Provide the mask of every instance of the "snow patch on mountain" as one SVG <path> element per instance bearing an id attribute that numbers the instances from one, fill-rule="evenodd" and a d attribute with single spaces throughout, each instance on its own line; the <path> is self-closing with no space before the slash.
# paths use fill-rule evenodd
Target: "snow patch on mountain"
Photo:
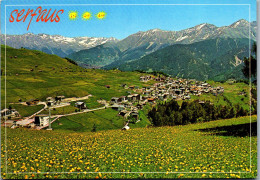
<path id="1" fill-rule="evenodd" d="M 206 24 L 207 23 L 204 23 L 199 25 L 195 28 L 198 30 L 202 29 Z"/>
<path id="2" fill-rule="evenodd" d="M 175 40 L 177 41 L 181 41 L 189 37 L 187 36 L 180 36 L 180 37 Z"/>
<path id="3" fill-rule="evenodd" d="M 25 33 L 27 34 L 19 35 L 6 35 L 7 45 L 15 48 L 19 48 L 24 47 L 24 48 L 41 50 L 42 51 L 51 54 L 55 54 L 64 57 L 70 54 L 71 53 L 90 48 L 109 42 L 115 42 L 118 40 L 114 38 L 109 38 L 99 37 L 101 38 L 93 37 L 66 37 L 59 35 L 50 35 L 42 33 L 41 34 Z M 5 35 L 0 35 L 1 39 L 1 43 L 4 44 L 5 42 Z"/>

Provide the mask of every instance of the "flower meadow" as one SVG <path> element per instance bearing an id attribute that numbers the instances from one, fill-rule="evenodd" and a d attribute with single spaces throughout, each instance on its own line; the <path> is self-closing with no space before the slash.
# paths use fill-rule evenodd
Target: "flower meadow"
<path id="1" fill-rule="evenodd" d="M 46 178 L 55 179 L 100 178 L 104 179 L 111 178 L 255 178 L 257 174 L 257 163 L 256 136 L 251 137 L 242 135 L 222 134 L 222 131 L 202 131 L 209 128 L 239 126 L 244 125 L 249 128 L 250 116 L 230 119 L 213 121 L 204 123 L 192 124 L 181 126 L 167 127 L 156 127 L 131 129 L 127 131 L 117 130 L 77 133 L 58 130 L 49 131 L 43 130 L 39 131 L 27 129 L 6 129 L 2 127 L 1 150 L 1 156 L 2 160 L 1 169 L 3 178 L 12 179 L 42 179 Z M 256 116 L 252 116 L 251 122 L 256 122 Z"/>

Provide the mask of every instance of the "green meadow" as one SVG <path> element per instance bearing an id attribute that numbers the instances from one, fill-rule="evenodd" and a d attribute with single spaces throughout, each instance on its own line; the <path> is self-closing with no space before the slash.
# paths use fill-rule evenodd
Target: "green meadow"
<path id="1" fill-rule="evenodd" d="M 7 129 L 7 138 L 8 142 L 7 147 L 7 170 L 8 174 L 6 174 L 6 164 L 2 163 L 2 177 L 13 179 L 51 179 L 104 178 L 208 178 L 255 178 L 257 174 L 257 149 L 256 124 L 257 118 L 254 116 L 213 121 L 204 123 L 192 124 L 182 126 L 164 127 L 135 128 L 128 131 L 117 130 L 115 126 L 120 126 L 120 119 L 116 123 L 113 119 L 114 127 L 110 126 L 112 130 L 93 132 L 74 132 L 68 133 L 68 130 L 58 129 L 51 131 L 38 131 L 27 129 Z M 78 127 L 78 123 L 82 125 L 82 131 L 87 127 L 83 121 L 82 117 L 78 116 L 78 121 L 70 124 L 71 130 Z M 1 154 L 3 162 L 5 158 L 5 139 L 2 138 Z M 91 115 L 90 121 L 94 121 L 95 116 L 102 116 L 102 113 Z M 5 137 L 4 131 L 2 127 L 2 137 Z M 104 125 L 109 125 L 109 123 L 103 120 Z M 63 120 L 63 124 L 66 120 L 72 121 L 68 118 Z"/>
<path id="2" fill-rule="evenodd" d="M 36 99 L 45 100 L 47 97 L 52 96 L 63 95 L 67 97 L 80 97 L 92 94 L 93 96 L 93 102 L 101 98 L 107 100 L 114 96 L 119 96 L 126 95 L 128 90 L 121 87 L 122 84 L 133 85 L 141 87 L 150 85 L 154 83 L 153 81 L 145 83 L 140 82 L 139 77 L 143 74 L 136 72 L 123 72 L 116 70 L 109 71 L 93 69 L 85 69 L 70 63 L 66 60 L 55 55 L 49 55 L 35 50 L 19 49 L 15 49 L 7 46 L 6 65 L 5 62 L 5 50 L 4 46 L 1 46 L 1 53 L 2 59 L 1 63 L 2 71 L 1 87 L 2 92 L 1 96 L 2 100 L 2 109 L 5 99 L 5 79 L 6 81 L 6 99 L 7 103 L 18 102 L 18 100 L 27 101 L 31 99 Z M 110 88 L 104 87 L 109 84 Z M 5 70 L 5 64 L 6 66 L 6 73 Z"/>

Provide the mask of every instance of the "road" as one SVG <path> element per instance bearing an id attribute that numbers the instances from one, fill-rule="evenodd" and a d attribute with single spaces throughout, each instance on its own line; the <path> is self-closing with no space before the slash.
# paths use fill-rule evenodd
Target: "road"
<path id="1" fill-rule="evenodd" d="M 106 106 L 102 107 L 93 109 L 89 109 L 83 110 L 85 111 L 71 113 L 62 115 L 55 115 L 51 116 L 51 118 L 60 117 L 73 115 L 85 113 L 98 110 L 105 109 L 107 107 L 111 107 L 109 106 Z"/>
<path id="2" fill-rule="evenodd" d="M 85 100 L 92 96 L 90 93 L 89 95 L 82 97 L 77 97 L 79 98 L 74 97 L 70 98 L 66 98 L 62 101 L 65 102 L 69 102 L 76 101 Z"/>
<path id="3" fill-rule="evenodd" d="M 79 114 L 85 113 L 93 111 L 102 110 L 100 109 L 105 109 L 106 107 L 105 105 L 104 107 L 92 109 L 88 109 L 81 112 L 69 113 L 71 114 L 57 115 L 51 116 L 51 118 L 55 118 L 51 121 L 51 124 L 60 118 L 66 116 L 74 115 Z M 36 130 L 40 130 L 49 126 L 49 124 L 48 124 L 45 126 L 36 127 Z"/>

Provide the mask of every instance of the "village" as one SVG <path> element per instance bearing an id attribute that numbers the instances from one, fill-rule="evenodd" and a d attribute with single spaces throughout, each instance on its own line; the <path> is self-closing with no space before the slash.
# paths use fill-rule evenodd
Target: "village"
<path id="1" fill-rule="evenodd" d="M 178 78 L 177 80 L 170 77 L 159 77 L 147 75 L 148 76 L 141 76 L 140 81 L 145 83 L 152 80 L 157 82 L 153 85 L 140 88 L 134 85 L 127 86 L 126 84 L 122 84 L 121 87 L 127 90 L 128 96 L 112 97 L 109 101 L 102 99 L 96 101 L 102 105 L 102 107 L 93 109 L 88 109 L 84 101 L 83 100 L 87 99 L 93 95 L 76 98 L 74 97 L 70 98 L 66 98 L 62 95 L 54 97 L 47 97 L 45 102 L 35 99 L 24 102 L 18 102 L 21 104 L 28 106 L 33 106 L 41 104 L 45 106 L 40 110 L 28 117 L 22 118 L 17 110 L 10 108 L 1 109 L 2 125 L 11 127 L 12 128 L 25 127 L 38 130 L 44 129 L 51 130 L 51 124 L 60 118 L 65 116 L 69 116 L 81 113 L 85 113 L 102 109 L 111 108 L 118 111 L 118 116 L 122 116 L 126 121 L 122 129 L 125 130 L 129 129 L 129 123 L 137 123 L 141 120 L 139 116 L 139 110 L 143 109 L 144 106 L 148 104 L 152 106 L 156 105 L 156 103 L 169 100 L 191 100 L 191 95 L 198 96 L 204 93 L 210 93 L 216 96 L 224 92 L 224 87 L 213 87 L 207 83 L 199 81 Z M 68 106 L 71 106 L 71 102 L 75 102 L 74 105 L 78 110 L 71 113 L 59 115 L 51 115 L 51 110 L 57 108 Z M 49 110 L 49 114 L 42 114 L 40 113 L 45 110 Z M 109 89 L 109 84 L 105 86 Z M 200 101 L 200 103 L 204 103 L 204 101 Z"/>
<path id="2" fill-rule="evenodd" d="M 129 129 L 128 124 L 131 122 L 136 123 L 140 121 L 138 111 L 142 109 L 146 104 L 155 105 L 159 102 L 170 100 L 190 100 L 192 95 L 199 96 L 203 93 L 210 93 L 216 96 L 224 92 L 224 87 L 212 87 L 210 84 L 199 81 L 194 80 L 180 79 L 175 80 L 169 77 L 159 77 L 145 76 L 141 76 L 140 79 L 141 82 L 146 82 L 152 80 L 158 81 L 151 86 L 140 88 L 133 85 L 128 87 L 124 83 L 122 86 L 126 89 L 132 90 L 134 93 L 129 92 L 129 95 L 125 96 L 117 97 L 112 97 L 110 101 L 111 107 L 119 112 L 118 116 L 119 115 L 123 117 L 128 120 L 126 124 L 122 129 Z M 103 101 L 99 103 L 103 103 L 106 104 L 106 101 Z M 204 101 L 200 101 L 200 103 L 205 103 Z"/>

